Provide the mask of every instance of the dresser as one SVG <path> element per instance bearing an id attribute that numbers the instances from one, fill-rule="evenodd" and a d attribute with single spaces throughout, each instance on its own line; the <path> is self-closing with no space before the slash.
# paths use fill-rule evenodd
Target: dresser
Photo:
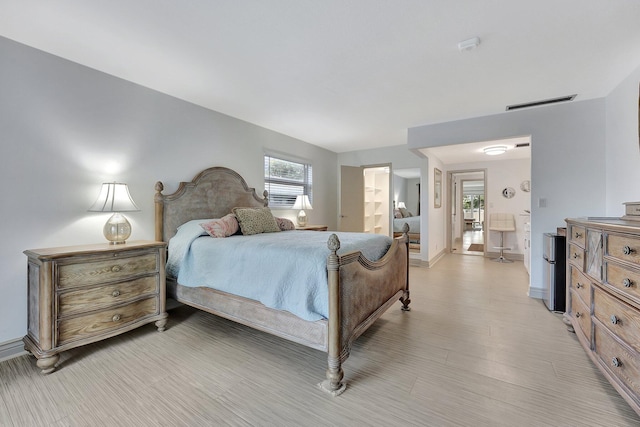
<path id="1" fill-rule="evenodd" d="M 162 242 L 133 241 L 122 244 L 102 244 L 29 250 L 24 252 L 28 259 L 28 305 L 27 334 L 23 339 L 26 349 L 37 358 L 37 366 L 45 373 L 53 372 L 59 359 L 59 352 L 114 336 L 154 321 L 158 331 L 164 331 L 167 320 L 165 290 L 165 260 L 166 244 Z"/>
<path id="2" fill-rule="evenodd" d="M 565 316 L 583 347 L 597 367 L 640 416 L 640 222 L 610 218 L 594 218 L 590 219 L 567 219 L 567 309 Z"/>

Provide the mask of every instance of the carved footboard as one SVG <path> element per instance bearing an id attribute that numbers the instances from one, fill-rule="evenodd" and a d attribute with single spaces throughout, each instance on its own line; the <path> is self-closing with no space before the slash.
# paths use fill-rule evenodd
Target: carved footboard
<path id="1" fill-rule="evenodd" d="M 399 300 L 403 303 L 403 310 L 409 311 L 408 250 L 408 227 L 405 223 L 406 229 L 401 237 L 396 238 L 385 256 L 378 261 L 372 262 L 363 257 L 359 251 L 339 256 L 337 254 L 340 244 L 336 234 L 331 235 L 328 246 L 331 252 L 327 262 L 329 293 L 328 348 L 328 362 L 327 379 L 320 384 L 321 388 L 334 396 L 342 393 L 346 387 L 341 366 L 349 355 L 353 341 L 359 336 L 394 303 Z"/>

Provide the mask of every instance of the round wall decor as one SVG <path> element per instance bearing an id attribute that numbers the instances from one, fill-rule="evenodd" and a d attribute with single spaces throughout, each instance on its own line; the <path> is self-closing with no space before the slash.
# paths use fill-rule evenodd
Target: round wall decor
<path id="1" fill-rule="evenodd" d="M 530 181 L 528 180 L 524 180 L 520 185 L 521 190 L 524 192 L 530 192 Z"/>
<path id="2" fill-rule="evenodd" d="M 503 189 L 502 193 L 503 197 L 504 197 L 509 199 L 514 197 L 515 193 L 515 189 L 514 189 L 511 187 L 507 187 Z"/>

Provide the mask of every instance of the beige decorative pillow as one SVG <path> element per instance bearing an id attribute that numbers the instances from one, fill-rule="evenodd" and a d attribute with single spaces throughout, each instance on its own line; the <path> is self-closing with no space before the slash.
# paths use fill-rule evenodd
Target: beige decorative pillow
<path id="1" fill-rule="evenodd" d="M 295 224 L 290 220 L 286 218 L 275 217 L 275 219 L 278 225 L 280 230 L 283 231 L 295 230 Z"/>
<path id="2" fill-rule="evenodd" d="M 272 213 L 268 207 L 260 208 L 241 208 L 237 207 L 232 209 L 238 221 L 243 235 L 249 235 L 272 232 L 277 232 L 281 231 Z"/>

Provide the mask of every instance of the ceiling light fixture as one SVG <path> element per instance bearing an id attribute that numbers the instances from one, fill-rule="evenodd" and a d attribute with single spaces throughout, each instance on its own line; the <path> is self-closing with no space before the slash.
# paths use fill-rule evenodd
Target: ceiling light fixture
<path id="1" fill-rule="evenodd" d="M 475 37 L 470 39 L 464 40 L 458 43 L 458 48 L 460 52 L 463 52 L 472 50 L 476 48 L 477 48 L 480 43 L 480 39 L 479 37 Z"/>
<path id="2" fill-rule="evenodd" d="M 490 147 L 485 147 L 483 150 L 486 155 L 499 155 L 503 154 L 507 151 L 507 147 L 505 146 L 492 146 Z"/>

